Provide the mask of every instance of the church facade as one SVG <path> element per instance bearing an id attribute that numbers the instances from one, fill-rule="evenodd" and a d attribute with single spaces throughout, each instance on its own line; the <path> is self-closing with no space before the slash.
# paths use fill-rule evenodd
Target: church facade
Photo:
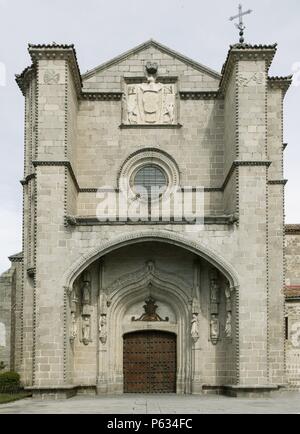
<path id="1" fill-rule="evenodd" d="M 124 393 L 177 393 L 181 394 L 224 393 L 234 396 L 266 394 L 284 388 L 298 388 L 300 384 L 300 236 L 299 226 L 286 227 L 284 222 L 283 119 L 283 101 L 292 77 L 270 77 L 268 73 L 277 45 L 232 45 L 220 74 L 152 40 L 151 40 L 81 76 L 73 45 L 28 45 L 32 64 L 16 79 L 25 99 L 25 138 L 23 228 L 23 252 L 11 257 L 12 267 L 0 279 L 0 360 L 21 374 L 22 383 L 37 396 L 71 396 L 77 393 L 119 394 Z"/>

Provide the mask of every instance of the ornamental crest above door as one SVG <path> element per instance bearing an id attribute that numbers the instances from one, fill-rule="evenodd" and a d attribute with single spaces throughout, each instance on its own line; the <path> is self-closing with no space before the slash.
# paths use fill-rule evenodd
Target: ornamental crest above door
<path id="1" fill-rule="evenodd" d="M 123 125 L 153 125 L 176 124 L 176 88 L 175 79 L 171 77 L 157 77 L 158 65 L 154 63 L 147 63 L 146 67 L 147 77 L 129 77 L 124 79 L 123 114 Z"/>

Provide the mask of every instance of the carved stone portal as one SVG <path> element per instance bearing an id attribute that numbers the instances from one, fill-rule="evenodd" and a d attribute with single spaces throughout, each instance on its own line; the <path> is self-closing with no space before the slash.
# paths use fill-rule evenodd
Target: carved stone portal
<path id="1" fill-rule="evenodd" d="M 163 320 L 156 312 L 156 311 L 158 307 L 155 303 L 155 300 L 150 296 L 145 300 L 145 304 L 143 307 L 145 311 L 146 312 L 142 314 L 140 318 L 136 319 L 135 317 L 132 317 L 132 321 L 169 321 L 169 318 L 167 317 Z"/>
<path id="2" fill-rule="evenodd" d="M 159 83 L 153 75 L 150 75 L 147 80 L 147 83 L 141 83 L 137 84 L 131 83 L 126 83 L 123 101 L 123 123 L 132 125 L 137 124 L 175 124 L 176 122 L 175 116 L 176 108 L 176 96 L 175 85 L 171 83 L 167 84 Z"/>

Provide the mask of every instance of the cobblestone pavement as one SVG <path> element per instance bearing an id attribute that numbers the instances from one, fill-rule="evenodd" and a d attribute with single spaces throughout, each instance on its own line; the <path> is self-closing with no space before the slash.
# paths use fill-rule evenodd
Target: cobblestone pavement
<path id="1" fill-rule="evenodd" d="M 105 414 L 195 414 L 200 413 L 204 414 L 229 413 L 250 414 L 254 413 L 267 414 L 300 414 L 300 393 L 286 393 L 273 398 L 247 399 L 239 399 L 213 395 L 205 396 L 149 395 L 134 395 L 128 394 L 120 396 L 79 396 L 66 400 L 34 400 L 30 398 L 6 404 L 0 405 L 0 414 L 33 414 L 46 413 L 50 414 L 63 413 L 76 413 L 88 414 L 92 413 Z"/>

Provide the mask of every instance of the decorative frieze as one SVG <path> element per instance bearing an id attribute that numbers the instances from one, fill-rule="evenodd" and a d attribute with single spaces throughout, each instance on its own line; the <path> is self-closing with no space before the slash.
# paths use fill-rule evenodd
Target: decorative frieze
<path id="1" fill-rule="evenodd" d="M 81 100 L 98 101 L 121 101 L 123 93 L 121 92 L 91 92 L 83 91 L 80 96 Z"/>
<path id="2" fill-rule="evenodd" d="M 181 100 L 196 100 L 223 99 L 224 97 L 217 91 L 180 91 L 179 94 Z"/>

